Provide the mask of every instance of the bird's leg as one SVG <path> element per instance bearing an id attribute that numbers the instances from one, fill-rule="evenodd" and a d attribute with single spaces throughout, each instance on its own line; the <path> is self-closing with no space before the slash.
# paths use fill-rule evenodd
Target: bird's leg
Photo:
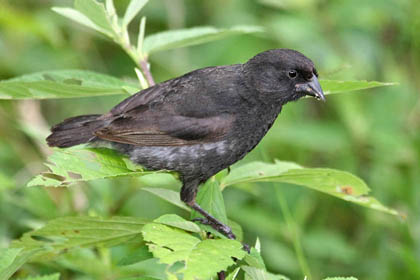
<path id="1" fill-rule="evenodd" d="M 194 199 L 194 201 L 187 203 L 191 208 L 198 212 L 206 218 L 204 219 L 196 219 L 199 221 L 204 224 L 208 225 L 212 227 L 220 233 L 226 236 L 227 238 L 232 239 L 236 239 L 236 237 L 233 233 L 230 227 L 224 224 L 215 218 L 210 214 L 199 206 Z"/>
<path id="2" fill-rule="evenodd" d="M 210 226 L 225 236 L 230 239 L 236 239 L 236 238 L 232 231 L 230 227 L 224 224 L 218 220 L 209 213 L 200 207 L 195 201 L 199 183 L 199 181 L 193 180 L 183 180 L 184 182 L 183 186 L 181 190 L 181 200 L 194 210 L 201 214 L 205 219 L 196 219 L 201 222 Z"/>

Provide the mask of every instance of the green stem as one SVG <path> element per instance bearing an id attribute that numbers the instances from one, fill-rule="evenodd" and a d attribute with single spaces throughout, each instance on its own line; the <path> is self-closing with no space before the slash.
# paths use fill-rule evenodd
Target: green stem
<path id="1" fill-rule="evenodd" d="M 285 220 L 289 231 L 291 235 L 296 256 L 297 256 L 298 262 L 303 274 L 310 280 L 312 277 L 310 269 L 306 259 L 304 253 L 300 239 L 300 234 L 296 224 L 291 213 L 286 200 L 280 191 L 278 186 L 274 186 L 276 197 L 280 206 L 280 208 Z"/>

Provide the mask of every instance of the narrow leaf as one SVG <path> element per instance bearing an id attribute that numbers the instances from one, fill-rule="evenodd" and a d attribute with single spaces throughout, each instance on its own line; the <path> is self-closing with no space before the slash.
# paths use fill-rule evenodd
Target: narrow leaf
<path id="1" fill-rule="evenodd" d="M 113 30 L 112 25 L 108 17 L 107 13 L 103 4 L 98 2 L 95 0 L 75 0 L 74 5 L 75 9 L 82 13 L 89 18 L 92 22 L 103 30 L 106 35 L 113 37 Z"/>
<path id="2" fill-rule="evenodd" d="M 58 7 L 53 7 L 52 10 L 57 13 L 74 21 L 85 26 L 95 30 L 97 31 L 108 35 L 108 31 L 100 27 L 93 22 L 86 16 L 82 13 L 77 10 L 72 8 Z"/>
<path id="3" fill-rule="evenodd" d="M 213 179 L 209 179 L 205 185 L 201 186 L 197 195 L 196 200 L 199 205 L 222 223 L 226 224 L 228 223 L 223 197 L 218 181 Z M 197 213 L 196 211 L 192 211 L 191 217 L 192 219 L 197 218 L 203 218 L 201 214 Z"/>
<path id="4" fill-rule="evenodd" d="M 24 264 L 28 261 L 35 255 L 43 249 L 35 249 L 27 250 L 23 251 L 23 248 L 10 248 L 8 249 L 0 249 L 0 280 L 4 280 L 8 279 Z"/>
<path id="5" fill-rule="evenodd" d="M 92 180 L 125 176 L 140 176 L 155 173 L 151 171 L 145 171 L 139 166 L 134 165 L 130 160 L 122 156 L 114 150 L 106 148 L 83 148 L 78 146 L 66 149 L 55 149 L 55 151 L 48 159 L 49 163 L 45 164 L 49 169 L 49 171 L 33 178 L 28 184 L 28 186 L 38 186 L 38 185 L 54 187 L 63 186 L 79 182 L 83 182 Z"/>
<path id="6" fill-rule="evenodd" d="M 245 271 L 245 279 L 258 280 L 288 280 L 290 279 L 282 275 L 278 275 L 272 274 L 263 269 L 247 266 L 241 266 L 241 269 Z"/>
<path id="7" fill-rule="evenodd" d="M 69 98 L 84 97 L 110 95 L 134 93 L 139 90 L 135 85 L 123 81 L 117 78 L 103 74 L 90 71 L 80 70 L 57 70 L 53 71 L 47 71 L 39 72 L 1 81 L 0 84 L 0 99 L 29 99 Z"/>
<path id="8" fill-rule="evenodd" d="M 155 257 L 159 259 L 161 263 L 172 265 L 177 262 L 181 262 L 185 265 L 176 273 L 184 273 L 184 280 L 203 279 L 207 279 L 216 275 L 216 273 L 234 264 L 233 257 L 240 260 L 245 256 L 245 252 L 242 248 L 242 244 L 238 241 L 225 239 L 208 239 L 203 241 L 192 235 L 181 230 L 164 225 L 155 223 L 151 223 L 144 226 L 143 231 L 143 239 L 148 242 L 149 249 Z"/>
<path id="9" fill-rule="evenodd" d="M 221 39 L 229 36 L 243 34 L 262 32 L 263 28 L 256 26 L 237 26 L 226 29 L 219 29 L 214 27 L 210 27 L 196 27 L 188 29 L 172 30 L 154 34 L 146 37 L 144 41 L 143 48 L 144 53 L 149 54 L 160 51 L 178 48 L 200 44 Z"/>
<path id="10" fill-rule="evenodd" d="M 172 204 L 181 208 L 187 211 L 191 211 L 189 207 L 188 207 L 180 200 L 180 196 L 178 192 L 172 190 L 160 188 L 142 188 L 142 190 L 146 191 L 155 195 L 167 201 Z"/>
<path id="11" fill-rule="evenodd" d="M 223 187 L 233 184 L 252 182 L 277 182 L 294 184 L 299 185 L 337 197 L 341 199 L 367 207 L 394 215 L 398 215 L 397 211 L 384 206 L 374 198 L 368 195 L 370 190 L 364 181 L 348 172 L 331 169 L 321 168 L 304 168 L 294 163 L 277 161 L 273 164 L 258 162 L 253 162 L 239 167 L 232 170 L 230 174 L 224 178 L 221 183 Z"/>
<path id="12" fill-rule="evenodd" d="M 123 19 L 123 23 L 126 27 L 134 18 L 146 4 L 147 4 L 148 0 L 131 0 L 128 6 L 124 16 Z"/>
<path id="13" fill-rule="evenodd" d="M 377 87 L 390 86 L 396 85 L 399 83 L 389 83 L 373 81 L 347 81 L 327 80 L 320 80 L 321 85 L 325 94 L 334 94 L 339 93 L 359 90 L 373 88 Z"/>

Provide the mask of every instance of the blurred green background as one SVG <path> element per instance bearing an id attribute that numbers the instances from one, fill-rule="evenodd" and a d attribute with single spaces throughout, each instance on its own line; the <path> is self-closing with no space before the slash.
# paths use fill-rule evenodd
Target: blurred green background
<path id="1" fill-rule="evenodd" d="M 334 198 L 299 187 L 285 185 L 278 189 L 286 198 L 294 221 L 298 226 L 305 255 L 314 279 L 336 275 L 350 275 L 364 279 L 420 279 L 420 100 L 419 96 L 420 58 L 420 1 L 413 0 L 152 0 L 141 13 L 147 17 L 146 35 L 165 30 L 205 25 L 224 27 L 243 24 L 264 26 L 266 33 L 238 36 L 198 46 L 159 53 L 150 57 L 152 72 L 157 83 L 201 67 L 244 62 L 257 53 L 272 48 L 286 47 L 301 51 L 315 62 L 322 79 L 355 79 L 400 82 L 399 86 L 328 96 L 325 105 L 309 98 L 287 105 L 272 129 L 259 146 L 242 161 L 278 159 L 292 161 L 310 167 L 329 167 L 349 171 L 363 178 L 373 190 L 373 195 L 386 205 L 397 209 L 406 216 L 405 220 L 356 206 Z M 139 189 L 148 183 L 134 179 L 102 180 L 66 189 L 25 188 L 26 181 L 45 169 L 42 164 L 50 151 L 43 140 L 50 126 L 65 118 L 79 114 L 105 112 L 125 96 L 114 96 L 78 99 L 38 101 L 0 101 L 0 247 L 6 247 L 13 239 L 55 217 L 80 214 L 125 215 L 154 218 L 165 213 L 175 212 L 185 217 L 186 213 Z M 136 81 L 132 61 L 119 47 L 102 36 L 50 11 L 51 6 L 72 6 L 72 0 L 0 0 L 0 80 L 41 70 L 62 69 L 88 69 Z M 303 279 L 293 247 L 293 236 L 285 221 L 272 183 L 227 188 L 224 193 L 228 216 L 243 225 L 246 242 L 253 244 L 257 236 L 261 239 L 263 257 L 270 271 L 286 275 L 293 279 Z M 64 279 L 101 279 L 101 272 L 64 262 L 53 265 L 28 265 L 22 271 L 34 273 L 51 270 L 61 272 Z M 115 0 L 116 8 L 121 11 L 128 5 L 128 0 Z M 133 35 L 138 25 L 132 24 Z"/>

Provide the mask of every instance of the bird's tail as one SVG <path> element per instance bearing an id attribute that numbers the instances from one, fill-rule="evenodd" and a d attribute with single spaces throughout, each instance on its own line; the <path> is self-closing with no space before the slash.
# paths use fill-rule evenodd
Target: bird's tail
<path id="1" fill-rule="evenodd" d="M 52 133 L 46 138 L 47 142 L 50 147 L 58 147 L 62 148 L 74 146 L 80 144 L 86 143 L 92 141 L 95 137 L 95 131 L 103 126 L 104 121 L 98 118 L 102 115 L 83 115 L 81 116 L 73 117 L 65 120 L 51 128 Z"/>

